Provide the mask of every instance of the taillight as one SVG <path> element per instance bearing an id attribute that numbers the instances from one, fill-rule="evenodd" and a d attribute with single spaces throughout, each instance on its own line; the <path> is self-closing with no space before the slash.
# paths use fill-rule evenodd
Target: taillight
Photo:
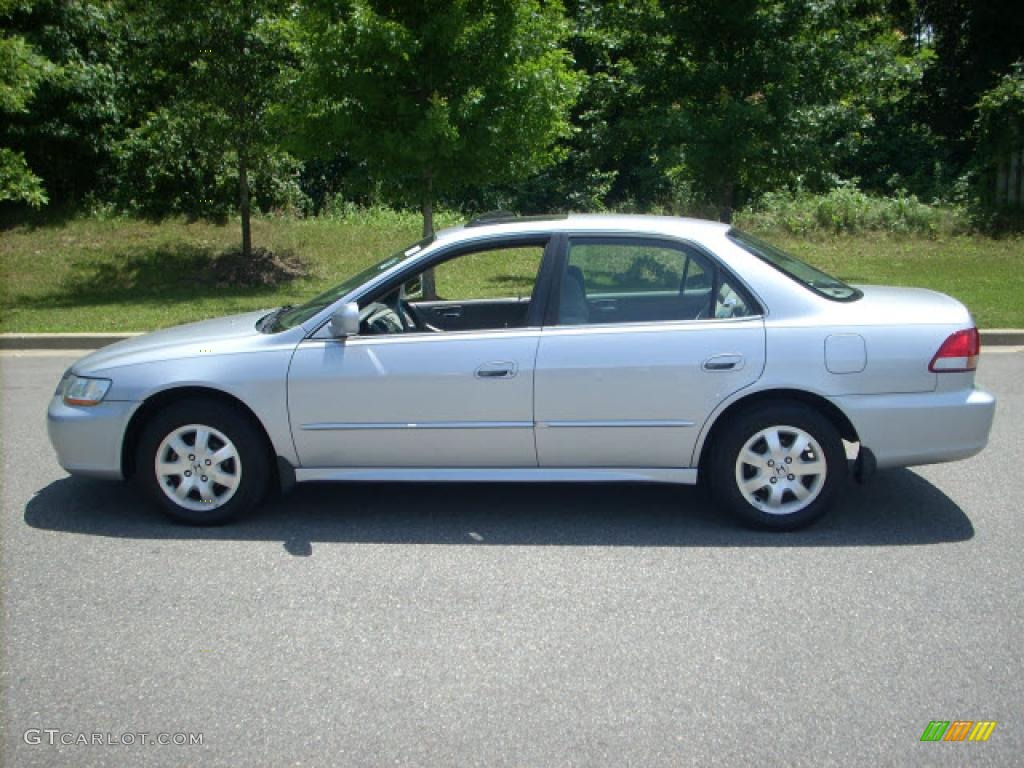
<path id="1" fill-rule="evenodd" d="M 962 372 L 976 370 L 980 351 L 980 335 L 976 327 L 958 331 L 949 336 L 943 343 L 932 359 L 928 369 L 933 372 Z"/>

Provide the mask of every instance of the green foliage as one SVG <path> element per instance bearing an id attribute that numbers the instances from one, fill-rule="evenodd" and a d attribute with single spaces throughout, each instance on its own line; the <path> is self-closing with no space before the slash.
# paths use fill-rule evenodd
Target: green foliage
<path id="1" fill-rule="evenodd" d="M 234 0 L 212 3 L 195 0 L 165 0 L 132 5 L 129 20 L 134 43 L 131 66 L 139 93 L 136 123 L 117 147 L 121 175 L 128 182 L 129 204 L 149 213 L 184 213 L 218 217 L 237 207 L 242 217 L 242 252 L 251 251 L 250 216 L 253 179 L 274 177 L 274 171 L 294 166 L 279 150 L 279 126 L 270 118 L 287 87 L 286 76 L 294 58 L 290 24 L 285 20 L 290 5 L 283 0 Z M 294 203 L 301 197 L 292 184 L 276 179 L 263 185 L 266 192 L 279 192 L 282 199 Z"/>
<path id="2" fill-rule="evenodd" d="M 797 140 L 801 127 L 796 120 L 803 93 L 797 47 L 791 43 L 808 27 L 805 3 L 793 0 L 768 4 L 750 0 L 731 0 L 724 4 L 711 0 L 700 0 L 685 4 L 666 4 L 666 20 L 671 39 L 671 54 L 666 57 L 661 93 L 683 166 L 698 190 L 728 213 L 736 205 L 738 188 L 773 188 L 786 180 L 786 172 L 800 146 Z"/>
<path id="3" fill-rule="evenodd" d="M 802 186 L 822 192 L 833 186 L 837 178 L 858 178 L 861 190 L 885 195 L 905 188 L 926 199 L 947 197 L 951 180 L 943 145 L 922 115 L 925 105 L 922 86 L 925 74 L 935 61 L 934 49 L 922 43 L 921 32 L 914 27 L 918 17 L 891 12 L 885 0 L 861 0 L 857 3 L 834 0 L 812 6 L 807 30 L 797 45 L 807 80 L 816 94 L 814 103 L 804 109 L 811 140 L 805 162 L 798 164 Z"/>
<path id="4" fill-rule="evenodd" d="M 422 205 L 427 218 L 435 199 L 477 185 L 506 183 L 523 178 L 559 158 L 556 140 L 570 133 L 567 111 L 574 98 L 578 80 L 560 43 L 564 30 L 559 5 L 531 0 L 431 0 L 427 2 L 353 2 L 315 4 L 303 17 L 305 64 L 292 113 L 305 119 L 305 154 L 323 157 L 342 152 L 358 160 L 365 175 L 384 186 L 387 197 L 398 203 Z"/>
<path id="5" fill-rule="evenodd" d="M 978 116 L 975 123 L 977 144 L 972 171 L 969 198 L 976 225 L 981 229 L 996 232 L 1003 230 L 1024 228 L 1024 201 L 1021 197 L 1021 186 L 1017 187 L 1015 204 L 1011 203 L 1011 195 L 997 193 L 997 187 L 1003 179 L 1015 180 L 1010 171 L 1012 158 L 1016 155 L 1018 164 L 1024 152 L 1024 61 L 1018 61 L 996 86 L 983 94 L 977 105 Z"/>
<path id="6" fill-rule="evenodd" d="M 26 113 L 39 85 L 58 71 L 51 62 L 40 54 L 21 36 L 0 30 L 0 112 L 6 125 L 13 115 Z M 47 203 L 47 197 L 43 189 L 41 179 L 33 173 L 23 153 L 7 146 L 0 145 L 0 201 L 24 202 L 35 208 Z M 28 5 L 4 0 L 0 5 L 0 20 L 6 22 L 13 12 L 25 9 Z M 0 139 L 6 144 L 10 141 L 4 129 L 0 134 Z"/>
<path id="7" fill-rule="evenodd" d="M 648 204 L 667 197 L 671 186 L 658 153 L 661 128 L 658 105 L 650 98 L 649 86 L 658 73 L 664 54 L 663 15 L 657 0 L 644 0 L 628 3 L 579 1 L 567 8 L 572 31 L 567 43 L 577 69 L 585 74 L 580 94 L 572 111 L 573 132 L 563 140 L 566 155 L 560 163 L 519 184 L 483 207 L 518 208 L 536 211 L 559 210 L 598 211 L 640 200 Z"/>
<path id="8" fill-rule="evenodd" d="M 983 94 L 977 105 L 978 117 L 976 123 L 978 142 L 978 159 L 984 165 L 991 165 L 994 160 L 1005 159 L 1010 152 L 1024 150 L 1024 60 L 1015 63 L 1011 71 L 1004 76 L 995 87 Z"/>
<path id="9" fill-rule="evenodd" d="M 913 195 L 901 191 L 890 197 L 877 197 L 868 195 L 849 185 L 843 185 L 823 194 L 775 192 L 763 194 L 757 204 L 740 212 L 736 218 L 739 227 L 765 231 L 776 230 L 798 235 L 817 233 L 859 233 L 877 231 L 899 234 L 909 233 L 931 235 L 959 232 L 967 229 L 966 215 L 961 209 L 928 205 L 921 202 Z"/>
<path id="10" fill-rule="evenodd" d="M 40 180 L 29 168 L 23 155 L 8 148 L 0 147 L 0 201 L 21 201 L 37 208 L 45 204 L 47 199 Z"/>
<path id="11" fill-rule="evenodd" d="M 210 122 L 208 112 L 194 103 L 178 103 L 175 108 L 160 108 L 150 114 L 117 145 L 120 184 L 116 194 L 122 208 L 151 217 L 183 214 L 193 218 L 206 218 L 223 221 L 238 207 L 238 155 L 224 140 L 224 134 Z M 264 211 L 283 210 L 295 214 L 308 212 L 309 203 L 299 184 L 301 165 L 295 158 L 269 145 L 253 158 L 248 175 L 253 201 L 257 209 Z"/>
<path id="12" fill-rule="evenodd" d="M 173 214 L 219 219 L 240 212 L 245 243 L 249 210 L 302 215 L 377 206 L 417 206 L 428 219 L 435 204 L 465 210 L 628 210 L 720 216 L 779 190 L 758 211 L 813 194 L 854 209 L 844 178 L 868 196 L 971 206 L 974 221 L 986 225 L 1000 216 L 992 192 L 998 159 L 1020 145 L 1020 61 L 1024 24 L 1018 0 L 691 0 L 555 0 L 40 0 L 0 0 L 0 201 L 7 216 L 50 201 L 65 212 L 106 205 L 154 216 Z"/>
<path id="13" fill-rule="evenodd" d="M 23 37 L 4 34 L 0 39 L 0 111 L 10 113 L 25 112 L 39 83 L 46 77 L 52 74 L 52 64 L 33 49 Z"/>
<path id="14" fill-rule="evenodd" d="M 111 147 L 122 129 L 122 117 L 117 96 L 118 66 L 122 31 L 114 4 L 108 0 L 36 0 L 30 4 L 23 4 L 11 16 L 11 26 L 43 57 L 52 64 L 50 73 L 39 81 L 32 98 L 30 108 L 14 116 L 0 128 L 0 142 L 8 144 L 24 155 L 30 167 L 44 179 L 50 197 L 57 205 L 72 205 L 100 189 L 111 168 Z"/>
<path id="15" fill-rule="evenodd" d="M 1021 58 L 1024 35 L 1024 17 L 1019 0 L 916 0 L 928 34 L 928 44 L 934 51 L 934 60 L 925 74 L 922 85 L 924 100 L 922 118 L 941 139 L 950 160 L 957 168 L 964 169 L 970 165 L 975 155 L 976 137 L 973 128 L 978 115 L 976 107 L 983 95 L 998 84 L 1001 77 L 1011 71 L 1012 64 Z"/>

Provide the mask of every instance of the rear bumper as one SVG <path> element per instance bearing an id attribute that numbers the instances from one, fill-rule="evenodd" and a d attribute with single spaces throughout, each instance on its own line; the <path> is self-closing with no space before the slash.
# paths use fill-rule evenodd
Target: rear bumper
<path id="1" fill-rule="evenodd" d="M 47 425 L 49 437 L 61 466 L 70 473 L 109 479 L 119 479 L 123 478 L 121 462 L 122 445 L 126 427 L 139 403 L 118 401 L 101 403 L 91 407 L 77 407 L 65 405 L 60 397 L 55 396 L 51 401 L 47 414 Z"/>
<path id="2" fill-rule="evenodd" d="M 874 453 L 879 468 L 908 466 L 944 462 L 967 458 L 980 452 L 987 444 L 995 409 L 995 398 L 984 390 L 974 389 L 949 392 L 846 396 L 830 398 L 848 417 L 857 431 L 861 443 Z"/>

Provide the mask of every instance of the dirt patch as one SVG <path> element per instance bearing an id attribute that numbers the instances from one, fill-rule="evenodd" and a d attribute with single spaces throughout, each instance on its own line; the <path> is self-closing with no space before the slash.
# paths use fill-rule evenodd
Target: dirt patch
<path id="1" fill-rule="evenodd" d="M 232 249 L 217 256 L 210 268 L 210 276 L 215 284 L 220 287 L 255 287 L 260 286 L 275 287 L 309 275 L 310 271 L 307 263 L 291 251 L 274 252 L 262 247 L 254 248 L 250 257 L 245 257 L 239 249 Z"/>

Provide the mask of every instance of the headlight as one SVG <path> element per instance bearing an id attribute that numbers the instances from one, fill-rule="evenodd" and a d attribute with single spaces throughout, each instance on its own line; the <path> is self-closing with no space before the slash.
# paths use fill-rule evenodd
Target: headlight
<path id="1" fill-rule="evenodd" d="M 62 380 L 58 391 L 62 393 L 63 401 L 66 405 L 83 406 L 93 406 L 100 403 L 110 388 L 111 381 L 107 379 L 89 378 L 81 377 L 68 373 Z"/>

